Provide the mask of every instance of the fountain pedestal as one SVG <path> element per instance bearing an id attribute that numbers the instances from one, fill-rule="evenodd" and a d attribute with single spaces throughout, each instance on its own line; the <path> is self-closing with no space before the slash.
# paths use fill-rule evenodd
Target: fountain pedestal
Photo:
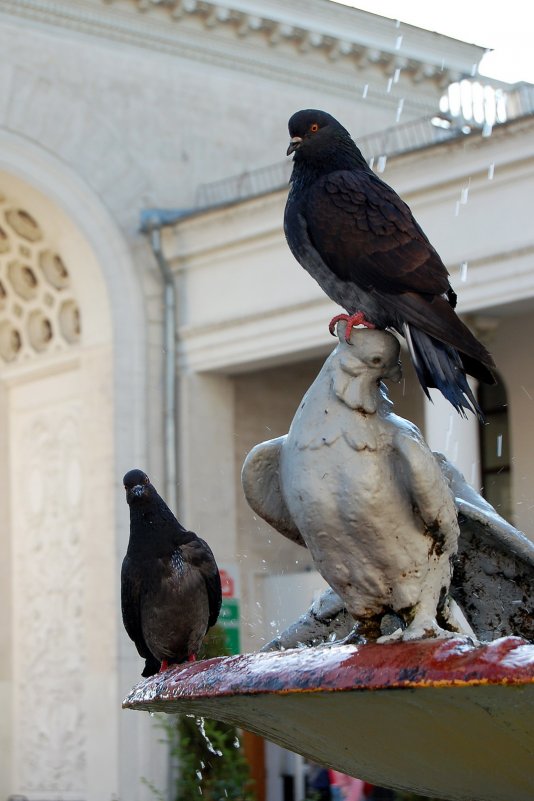
<path id="1" fill-rule="evenodd" d="M 248 456 L 243 469 L 243 489 L 252 508 L 282 534 L 310 550 L 317 568 L 333 589 L 262 652 L 181 665 L 139 683 L 123 703 L 127 709 L 203 715 L 237 725 L 325 765 L 373 783 L 459 801 L 533 801 L 534 792 L 534 644 L 534 545 L 496 513 L 446 460 L 430 451 L 416 427 L 394 414 L 380 379 L 400 377 L 398 341 L 384 331 L 353 331 L 350 344 L 344 341 L 342 327 L 340 342 L 304 398 L 287 436 L 258 445 Z M 347 634 L 355 626 L 363 644 L 324 643 Z"/>

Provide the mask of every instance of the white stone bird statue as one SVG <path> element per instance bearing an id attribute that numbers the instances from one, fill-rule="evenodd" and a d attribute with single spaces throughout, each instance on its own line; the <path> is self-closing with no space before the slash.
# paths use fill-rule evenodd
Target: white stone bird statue
<path id="1" fill-rule="evenodd" d="M 463 480 L 451 465 L 431 452 L 416 426 L 394 414 L 381 379 L 400 380 L 399 343 L 393 335 L 384 331 L 355 329 L 346 343 L 342 325 L 338 332 L 339 342 L 300 404 L 287 435 L 258 445 L 247 455 L 241 476 L 245 495 L 252 509 L 285 536 L 309 549 L 316 567 L 332 589 L 274 645 L 288 647 L 348 634 L 356 621 L 355 633 L 371 640 L 409 639 L 466 635 L 476 640 L 476 630 L 499 629 L 495 622 L 480 622 L 480 612 L 472 616 L 478 625 L 474 628 L 466 611 L 467 594 L 450 583 L 455 563 L 465 584 L 480 572 L 480 563 L 472 554 L 481 537 L 491 540 L 486 550 L 493 555 L 495 535 L 505 553 L 510 547 L 520 554 L 520 565 L 534 578 L 534 545 L 501 518 Z M 467 501 L 459 505 L 456 489 L 460 483 Z M 461 523 L 466 534 L 458 556 Z M 516 602 L 509 598 L 510 609 L 518 611 Z M 464 609 L 454 600 L 457 596 Z"/>

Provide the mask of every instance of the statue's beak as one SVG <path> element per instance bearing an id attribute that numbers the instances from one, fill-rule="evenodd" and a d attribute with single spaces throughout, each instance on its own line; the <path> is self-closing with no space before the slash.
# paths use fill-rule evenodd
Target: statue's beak
<path id="1" fill-rule="evenodd" d="M 295 152 L 301 144 L 302 142 L 302 137 L 295 136 L 290 139 L 290 143 L 286 154 L 288 156 Z"/>

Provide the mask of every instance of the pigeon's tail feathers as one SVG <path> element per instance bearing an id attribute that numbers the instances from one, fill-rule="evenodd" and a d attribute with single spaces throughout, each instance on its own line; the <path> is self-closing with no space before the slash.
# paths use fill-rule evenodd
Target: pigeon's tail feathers
<path id="1" fill-rule="evenodd" d="M 460 355 L 453 347 L 437 340 L 419 329 L 405 323 L 403 329 L 407 344 L 418 378 L 426 396 L 430 399 L 428 388 L 437 388 L 462 417 L 467 417 L 466 410 L 476 414 L 482 424 L 485 420 L 481 409 L 468 383 Z"/>
<path id="2" fill-rule="evenodd" d="M 156 674 L 159 672 L 161 664 L 151 653 L 145 660 L 145 666 L 143 670 L 141 675 L 144 677 L 148 677 Z"/>

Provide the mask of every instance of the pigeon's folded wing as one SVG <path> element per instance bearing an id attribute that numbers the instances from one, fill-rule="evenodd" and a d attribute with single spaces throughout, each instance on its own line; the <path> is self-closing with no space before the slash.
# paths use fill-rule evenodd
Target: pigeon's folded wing
<path id="1" fill-rule="evenodd" d="M 443 263 L 414 218 L 409 208 L 391 188 L 371 172 L 336 171 L 314 183 L 309 191 L 302 212 L 306 219 L 310 240 L 327 265 L 340 279 L 353 282 L 364 288 L 392 294 L 410 291 L 431 295 L 441 295 L 449 290 L 448 273 Z"/>
<path id="2" fill-rule="evenodd" d="M 284 436 L 259 444 L 250 451 L 244 463 L 241 476 L 243 489 L 248 503 L 255 512 L 278 531 L 292 541 L 305 547 L 305 543 L 300 532 L 294 522 L 284 500 L 280 484 L 279 467 L 281 449 L 286 438 L 285 434 Z"/>
<path id="3" fill-rule="evenodd" d="M 141 581 L 140 577 L 132 566 L 127 555 L 123 561 L 121 573 L 121 603 L 122 615 L 124 626 L 129 637 L 135 644 L 138 652 L 143 658 L 147 659 L 152 657 L 144 639 L 141 624 L 141 605 L 140 601 L 141 593 Z"/>
<path id="4" fill-rule="evenodd" d="M 215 625 L 220 611 L 222 600 L 222 595 L 220 575 L 215 559 L 211 550 L 207 543 L 200 538 L 195 537 L 195 539 L 181 546 L 184 559 L 187 563 L 197 568 L 203 577 L 208 597 L 209 610 L 208 627 Z"/>

